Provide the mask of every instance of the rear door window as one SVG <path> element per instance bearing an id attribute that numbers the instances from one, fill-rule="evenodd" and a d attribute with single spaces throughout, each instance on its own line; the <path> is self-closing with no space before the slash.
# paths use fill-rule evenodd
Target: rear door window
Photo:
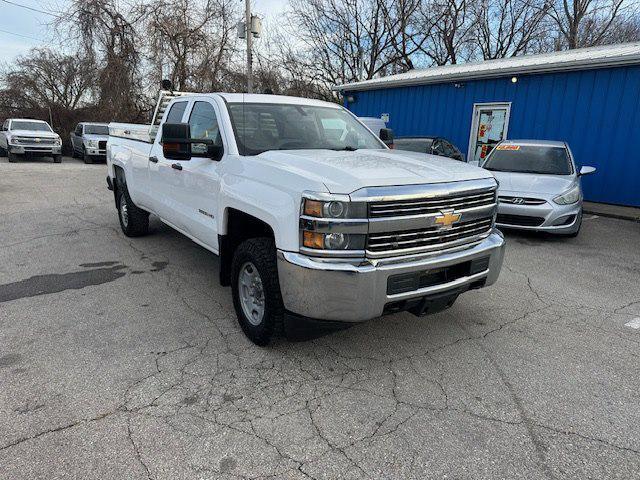
<path id="1" fill-rule="evenodd" d="M 187 106 L 187 102 L 177 102 L 172 105 L 169 111 L 166 118 L 165 123 L 181 123 L 183 115 Z"/>

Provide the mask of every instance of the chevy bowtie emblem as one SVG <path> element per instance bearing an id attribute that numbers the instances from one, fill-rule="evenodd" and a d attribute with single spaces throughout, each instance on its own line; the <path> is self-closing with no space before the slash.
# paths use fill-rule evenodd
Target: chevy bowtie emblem
<path id="1" fill-rule="evenodd" d="M 38 143 L 40 143 L 41 139 L 39 138 L 35 138 L 35 142 Z"/>
<path id="2" fill-rule="evenodd" d="M 454 211 L 449 211 L 445 212 L 441 212 L 441 214 L 435 218 L 435 224 L 440 225 L 443 229 L 447 229 L 451 228 L 453 224 L 459 221 L 461 217 L 461 214 Z"/>

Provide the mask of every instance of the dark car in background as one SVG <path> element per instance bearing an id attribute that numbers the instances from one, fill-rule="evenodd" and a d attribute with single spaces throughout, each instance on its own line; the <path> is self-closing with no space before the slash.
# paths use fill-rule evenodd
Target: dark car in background
<path id="1" fill-rule="evenodd" d="M 420 137 L 403 137 L 395 138 L 394 143 L 394 149 L 401 150 L 410 151 L 446 157 L 465 162 L 465 158 L 458 148 L 445 138 L 433 136 L 422 136 Z"/>

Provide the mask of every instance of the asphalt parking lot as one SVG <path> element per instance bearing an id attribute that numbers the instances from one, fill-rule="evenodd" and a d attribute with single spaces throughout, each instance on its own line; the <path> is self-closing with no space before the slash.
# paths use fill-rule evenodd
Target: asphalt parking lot
<path id="1" fill-rule="evenodd" d="M 154 219 L 150 236 L 131 240 L 121 234 L 111 195 L 105 185 L 106 165 L 86 165 L 66 157 L 61 165 L 38 161 L 11 164 L 0 158 L 0 478 L 213 479 L 264 478 L 291 479 L 535 478 L 562 479 L 638 478 L 640 470 L 640 328 L 640 275 L 640 224 L 588 215 L 579 238 L 563 239 L 509 233 L 505 266 L 497 285 L 463 295 L 449 311 L 419 319 L 405 312 L 307 340 L 281 340 L 268 348 L 258 348 L 245 339 L 236 322 L 229 289 L 217 285 L 218 258 Z"/>

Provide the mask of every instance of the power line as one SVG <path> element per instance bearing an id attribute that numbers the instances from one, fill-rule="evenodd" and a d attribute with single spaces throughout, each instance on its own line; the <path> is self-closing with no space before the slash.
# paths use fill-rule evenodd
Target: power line
<path id="1" fill-rule="evenodd" d="M 17 33 L 12 32 L 1 29 L 0 28 L 0 32 L 3 33 L 12 35 L 16 36 L 30 39 L 35 40 L 40 42 L 44 42 L 44 40 L 34 37 Z"/>
<path id="2" fill-rule="evenodd" d="M 1 1 L 5 3 L 36 12 L 41 13 L 52 16 L 58 18 L 62 18 L 61 16 L 47 11 L 24 5 L 8 0 L 0 0 Z"/>

